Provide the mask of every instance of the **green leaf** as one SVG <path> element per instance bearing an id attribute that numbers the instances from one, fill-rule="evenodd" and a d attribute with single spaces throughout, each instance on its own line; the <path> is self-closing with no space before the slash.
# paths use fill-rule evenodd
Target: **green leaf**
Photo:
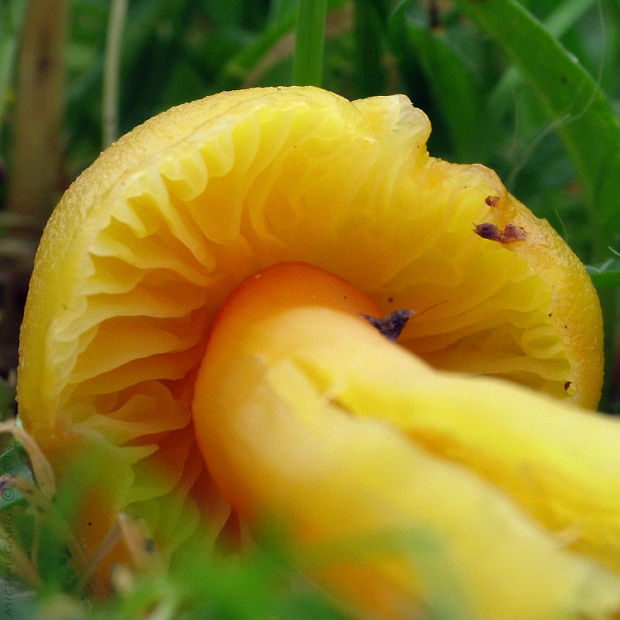
<path id="1" fill-rule="evenodd" d="M 461 4 L 476 23 L 486 32 L 493 37 L 509 56 L 539 96 L 576 169 L 582 184 L 587 202 L 590 240 L 593 258 L 602 258 L 609 247 L 614 245 L 620 234 L 616 214 L 616 202 L 620 192 L 620 126 L 608 100 L 595 81 L 572 55 L 527 11 L 515 0 L 460 0 Z"/>

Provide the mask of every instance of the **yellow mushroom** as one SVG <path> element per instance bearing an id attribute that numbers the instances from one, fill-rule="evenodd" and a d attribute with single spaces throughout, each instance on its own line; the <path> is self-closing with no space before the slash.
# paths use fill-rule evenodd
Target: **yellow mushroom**
<path id="1" fill-rule="evenodd" d="M 360 617 L 407 618 L 416 610 L 425 618 L 450 600 L 457 617 L 504 618 L 588 617 L 620 610 L 620 579 L 609 572 L 620 572 L 620 496 L 614 489 L 620 474 L 619 421 L 569 408 L 546 396 L 490 378 L 473 378 L 432 370 L 418 358 L 384 338 L 362 318 L 373 306 L 351 286 L 308 264 L 282 263 L 259 272 L 242 284 L 223 305 L 214 323 L 197 380 L 193 406 L 196 434 L 209 469 L 237 511 L 255 527 L 267 518 L 284 523 L 303 558 L 336 550 L 307 569 L 321 583 L 352 604 Z"/>
<path id="2" fill-rule="evenodd" d="M 67 191 L 46 227 L 37 256 L 21 333 L 18 397 L 21 419 L 61 474 L 75 454 L 94 445 L 114 462 L 113 476 L 93 474 L 91 499 L 81 512 L 80 535 L 90 552 L 110 527 L 118 510 L 130 506 L 146 518 L 167 555 L 196 532 L 214 538 L 228 517 L 229 504 L 198 449 L 191 414 L 196 378 L 214 316 L 228 295 L 248 277 L 267 266 L 301 260 L 345 279 L 368 296 L 381 315 L 402 307 L 416 312 L 398 339 L 411 368 L 424 369 L 431 386 L 418 397 L 430 407 L 420 421 L 401 420 L 401 411 L 418 381 L 384 396 L 391 407 L 381 414 L 399 446 L 413 442 L 422 469 L 436 462 L 485 488 L 480 493 L 518 504 L 518 520 L 537 519 L 542 528 L 562 528 L 582 508 L 549 511 L 525 492 L 518 473 L 530 445 L 516 440 L 511 423 L 522 397 L 543 430 L 557 424 L 565 412 L 567 434 L 598 427 L 599 417 L 570 407 L 595 408 L 602 380 L 602 329 L 598 300 L 583 266 L 553 230 L 509 194 L 494 173 L 481 165 L 455 165 L 429 157 L 425 144 L 431 129 L 427 117 L 403 96 L 378 97 L 352 102 L 320 89 L 294 87 L 226 92 L 172 109 L 144 123 L 109 148 Z M 528 389 L 468 378 L 468 399 L 481 398 L 480 424 L 491 423 L 492 433 L 461 437 L 456 394 L 463 386 L 444 371 L 495 376 Z M 483 456 L 477 461 L 466 455 L 495 441 L 495 431 L 511 437 L 515 457 L 488 452 L 506 466 L 494 479 Z M 581 536 L 574 548 L 590 555 L 569 560 L 598 575 L 598 561 L 610 563 Z M 444 429 L 425 422 L 435 408 L 453 412 Z M 340 389 L 328 365 L 314 371 L 331 389 Z M 594 472 L 614 458 L 610 447 L 587 471 Z M 602 481 L 596 492 L 601 507 L 610 488 Z M 492 413 L 504 407 L 498 398 L 516 402 L 495 420 Z M 230 375 L 241 395 L 252 386 Z M 610 423 L 610 443 L 619 443 L 618 429 Z M 556 456 L 538 444 L 542 462 Z M 562 503 L 566 487 L 550 482 Z M 375 395 L 395 385 L 385 382 L 376 387 Z M 365 420 L 355 421 L 365 429 L 379 428 Z M 454 435 L 454 441 L 439 441 L 442 434 Z M 602 431 L 582 431 L 598 438 Z M 378 411 L 359 411 L 374 418 Z M 532 389 L 547 396 L 530 396 Z"/>

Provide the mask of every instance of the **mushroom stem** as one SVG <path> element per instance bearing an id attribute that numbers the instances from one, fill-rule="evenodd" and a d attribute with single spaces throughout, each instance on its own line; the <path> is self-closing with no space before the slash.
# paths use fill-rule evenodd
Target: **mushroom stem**
<path id="1" fill-rule="evenodd" d="M 508 383 L 436 372 L 404 348 L 388 343 L 360 314 L 370 314 L 355 289 L 326 272 L 301 264 L 282 264 L 250 277 L 227 299 L 214 323 L 194 389 L 193 415 L 198 442 L 210 472 L 232 505 L 255 528 L 273 519 L 283 524 L 301 558 L 320 557 L 307 570 L 315 579 L 369 617 L 405 618 L 451 599 L 458 616 L 515 618 L 606 613 L 620 608 L 617 550 L 609 550 L 617 525 L 618 506 L 613 489 L 619 470 L 620 426 L 576 410 Z M 568 543 L 554 534 L 577 523 L 581 528 Z M 511 588 L 495 588 L 496 583 L 511 583 Z M 497 411 L 503 397 L 505 412 Z"/>

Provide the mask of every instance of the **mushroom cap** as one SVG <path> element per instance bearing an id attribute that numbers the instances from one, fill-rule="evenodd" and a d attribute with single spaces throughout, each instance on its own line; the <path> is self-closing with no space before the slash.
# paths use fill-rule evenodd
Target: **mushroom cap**
<path id="1" fill-rule="evenodd" d="M 166 526 L 181 540 L 193 526 L 179 527 L 179 510 L 162 510 L 156 498 L 174 491 L 183 501 L 198 488 L 203 495 L 213 486 L 194 445 L 190 408 L 195 374 L 202 357 L 209 327 L 220 304 L 239 283 L 261 268 L 283 261 L 305 261 L 340 276 L 367 294 L 385 315 L 400 307 L 416 311 L 400 338 L 400 343 L 436 368 L 498 376 L 590 409 L 597 405 L 602 381 L 602 321 L 597 296 L 582 264 L 550 226 L 510 195 L 494 172 L 480 165 L 455 165 L 430 157 L 425 146 L 431 129 L 427 117 L 402 94 L 352 101 L 313 87 L 252 89 L 218 94 L 171 109 L 145 122 L 107 149 L 67 190 L 45 229 L 36 258 L 21 331 L 18 400 L 22 422 L 59 470 L 84 445 L 97 445 L 113 456 L 117 470 L 110 506 L 152 505 L 153 527 Z M 214 491 L 207 511 L 216 530 L 226 518 L 226 510 Z M 88 536 L 95 539 L 109 522 L 103 516 Z M 152 472 L 163 473 L 163 482 L 151 483 Z"/>

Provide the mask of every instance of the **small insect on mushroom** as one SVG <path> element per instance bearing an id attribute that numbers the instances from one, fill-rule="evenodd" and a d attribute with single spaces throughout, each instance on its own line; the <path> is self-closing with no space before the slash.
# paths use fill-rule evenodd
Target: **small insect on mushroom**
<path id="1" fill-rule="evenodd" d="M 481 237 L 488 240 L 497 241 L 503 244 L 524 240 L 527 236 L 527 232 L 523 227 L 510 224 L 507 224 L 503 230 L 499 229 L 496 225 L 488 222 L 485 222 L 480 224 L 474 224 L 474 232 Z"/>

